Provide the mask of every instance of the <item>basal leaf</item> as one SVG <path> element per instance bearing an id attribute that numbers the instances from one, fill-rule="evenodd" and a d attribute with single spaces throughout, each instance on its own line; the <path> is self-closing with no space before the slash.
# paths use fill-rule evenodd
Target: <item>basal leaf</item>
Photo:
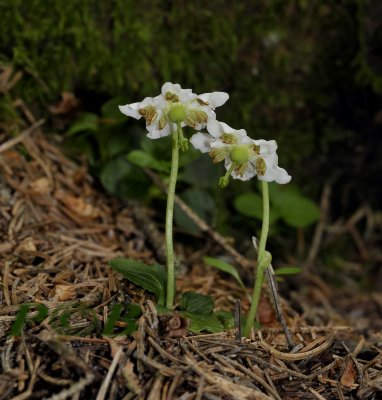
<path id="1" fill-rule="evenodd" d="M 302 269 L 303 268 L 290 266 L 291 267 L 284 267 L 278 268 L 274 270 L 276 276 L 277 275 L 292 275 L 297 274 L 302 272 Z"/>
<path id="2" fill-rule="evenodd" d="M 164 304 L 166 283 L 166 273 L 161 265 L 148 265 L 138 260 L 121 258 L 115 258 L 109 262 L 110 267 L 114 270 L 122 274 L 126 278 L 135 284 L 155 294 L 159 304 Z"/>
<path id="3" fill-rule="evenodd" d="M 99 117 L 95 114 L 91 113 L 85 113 L 78 118 L 75 123 L 71 126 L 67 132 L 67 136 L 70 136 L 74 135 L 79 132 L 88 131 L 94 131 L 98 129 L 98 121 Z"/>
<path id="4" fill-rule="evenodd" d="M 209 296 L 193 292 L 187 292 L 182 295 L 180 302 L 180 309 L 187 312 L 199 314 L 203 315 L 210 314 L 213 310 L 214 304 L 213 299 Z"/>
<path id="5" fill-rule="evenodd" d="M 258 220 L 262 220 L 263 216 L 263 204 L 261 195 L 256 193 L 250 192 L 242 194 L 235 198 L 234 202 L 234 206 L 239 213 L 245 216 L 258 219 Z M 274 223 L 279 217 L 279 212 L 275 209 L 272 208 L 270 212 L 270 224 Z"/>
<path id="6" fill-rule="evenodd" d="M 240 213 L 245 216 L 256 218 L 262 221 L 262 199 L 260 195 L 256 193 L 245 193 L 235 198 L 234 203 L 236 210 Z"/>
<path id="7" fill-rule="evenodd" d="M 229 330 L 234 328 L 235 324 L 234 317 L 232 313 L 227 311 L 221 310 L 218 311 L 214 313 L 215 315 L 223 325 L 225 330 Z"/>
<path id="8" fill-rule="evenodd" d="M 278 210 L 282 219 L 289 225 L 293 227 L 305 227 L 317 221 L 320 216 L 320 211 L 317 205 L 309 199 L 301 194 L 298 188 L 294 185 L 278 185 L 273 184 L 269 185 L 270 197 L 270 201 L 274 208 Z"/>
<path id="9" fill-rule="evenodd" d="M 194 333 L 199 333 L 203 331 L 213 333 L 221 332 L 225 329 L 222 324 L 219 320 L 213 313 L 205 315 L 201 315 L 183 311 L 181 314 L 185 317 L 190 319 L 190 323 L 189 330 Z"/>
<path id="10" fill-rule="evenodd" d="M 235 267 L 230 264 L 218 259 L 210 257 L 204 257 L 203 259 L 205 263 L 216 268 L 233 276 L 242 288 L 248 299 L 251 301 L 250 295 L 247 292 L 244 284 L 240 276 Z"/>
<path id="11" fill-rule="evenodd" d="M 133 150 L 127 155 L 127 159 L 134 164 L 144 168 L 150 168 L 160 172 L 169 172 L 169 163 L 164 161 L 159 161 L 151 154 L 141 150 Z"/>

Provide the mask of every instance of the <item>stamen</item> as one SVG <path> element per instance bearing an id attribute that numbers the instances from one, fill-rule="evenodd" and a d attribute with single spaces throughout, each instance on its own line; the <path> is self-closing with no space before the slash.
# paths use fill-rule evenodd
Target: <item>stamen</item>
<path id="1" fill-rule="evenodd" d="M 210 157 L 211 156 L 214 163 L 218 163 L 224 160 L 226 156 L 228 153 L 226 149 L 224 148 L 213 148 L 209 153 Z"/>
<path id="2" fill-rule="evenodd" d="M 223 133 L 220 137 L 223 143 L 228 144 L 236 144 L 237 142 L 237 137 L 236 139 L 235 135 L 227 133 Z"/>
<path id="3" fill-rule="evenodd" d="M 260 157 L 259 156 L 256 160 L 255 167 L 257 174 L 261 176 L 264 176 L 266 171 L 266 163 L 264 159 Z"/>
<path id="4" fill-rule="evenodd" d="M 190 110 L 189 110 L 187 114 L 187 118 L 185 119 L 185 123 L 189 126 L 195 129 L 198 124 L 206 124 L 208 121 L 208 116 L 206 112 L 200 110 L 192 109 Z"/>
<path id="5" fill-rule="evenodd" d="M 174 103 L 179 102 L 179 98 L 176 94 L 169 92 L 168 91 L 165 95 L 165 98 L 166 100 Z"/>
<path id="6" fill-rule="evenodd" d="M 158 114 L 154 106 L 147 106 L 137 111 L 145 118 L 147 125 L 151 125 L 156 119 L 158 115 Z"/>
<path id="7" fill-rule="evenodd" d="M 198 105 L 204 106 L 208 106 L 209 104 L 208 102 L 201 100 L 203 99 L 197 98 L 196 101 L 200 104 Z"/>

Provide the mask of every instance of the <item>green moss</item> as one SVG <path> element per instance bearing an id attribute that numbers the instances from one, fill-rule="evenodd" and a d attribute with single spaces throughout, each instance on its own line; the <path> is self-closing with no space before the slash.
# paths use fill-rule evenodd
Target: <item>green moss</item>
<path id="1" fill-rule="evenodd" d="M 57 99 L 62 90 L 91 93 L 105 98 L 123 95 L 132 101 L 158 93 L 163 81 L 178 82 L 199 92 L 218 90 L 229 91 L 231 99 L 224 107 L 224 119 L 235 128 L 245 128 L 253 138 L 276 138 L 279 142 L 281 161 L 292 166 L 335 140 L 345 129 L 337 118 L 335 107 L 341 91 L 369 85 L 380 92 L 381 76 L 368 64 L 368 36 L 363 33 L 365 13 L 370 13 L 370 7 L 365 9 L 366 0 L 329 1 L 323 2 L 267 0 L 232 2 L 221 0 L 200 1 L 124 0 L 65 0 L 0 1 L 0 59 L 11 63 L 24 72 L 24 77 L 15 88 L 15 94 L 44 112 L 47 104 Z"/>

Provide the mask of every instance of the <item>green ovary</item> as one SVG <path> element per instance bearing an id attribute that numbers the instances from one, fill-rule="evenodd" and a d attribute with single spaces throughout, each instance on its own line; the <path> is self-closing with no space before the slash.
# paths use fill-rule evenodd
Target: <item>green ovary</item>
<path id="1" fill-rule="evenodd" d="M 230 157 L 232 161 L 233 162 L 238 164 L 239 165 L 243 164 L 247 162 L 248 162 L 250 155 L 250 150 L 248 146 L 242 145 L 244 146 L 238 146 L 234 147 L 230 153 Z"/>
<path id="2" fill-rule="evenodd" d="M 186 111 L 183 105 L 179 104 L 174 106 L 173 106 L 169 112 L 168 115 L 169 120 L 174 123 L 179 123 L 184 121 L 186 117 Z"/>

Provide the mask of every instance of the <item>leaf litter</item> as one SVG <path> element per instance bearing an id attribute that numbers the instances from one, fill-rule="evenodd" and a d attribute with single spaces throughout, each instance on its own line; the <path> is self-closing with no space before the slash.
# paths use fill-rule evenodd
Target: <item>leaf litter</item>
<path id="1" fill-rule="evenodd" d="M 158 315 L 151 296 L 109 269 L 106 263 L 116 257 L 128 257 L 154 264 L 157 258 L 155 246 L 146 230 L 142 229 L 142 209 L 134 203 L 124 203 L 102 193 L 83 165 L 78 165 L 64 156 L 57 145 L 47 140 L 37 125 L 15 139 L 7 138 L 0 146 L 0 243 L 2 284 L 0 314 L 1 364 L 0 377 L 0 399 L 135 399 L 341 399 L 378 399 L 382 389 L 381 336 L 373 335 L 367 340 L 348 325 L 327 319 L 325 323 L 305 311 L 301 318 L 285 300 L 283 306 L 296 346 L 288 352 L 286 340 L 271 311 L 263 315 L 264 325 L 251 339 L 236 339 L 235 329 L 220 333 L 193 335 L 187 332 L 188 322 L 178 315 Z M 205 267 L 195 262 L 190 273 L 179 278 L 179 286 L 183 292 L 190 290 L 212 295 L 218 308 L 230 312 L 237 297 L 242 296 L 242 288 L 235 281 L 223 278 L 214 269 L 205 274 Z M 143 312 L 132 335 L 101 335 L 114 304 L 139 304 Z M 29 321 L 20 335 L 9 335 L 23 304 L 29 304 L 25 311 Z M 126 329 L 131 322 L 116 318 L 116 329 Z M 243 298 L 243 309 L 248 308 L 248 301 Z M 41 313 L 39 306 L 45 306 L 46 314 Z M 261 301 L 266 305 L 269 301 L 266 296 Z M 316 325 L 308 324 L 315 319 L 319 321 Z"/>

